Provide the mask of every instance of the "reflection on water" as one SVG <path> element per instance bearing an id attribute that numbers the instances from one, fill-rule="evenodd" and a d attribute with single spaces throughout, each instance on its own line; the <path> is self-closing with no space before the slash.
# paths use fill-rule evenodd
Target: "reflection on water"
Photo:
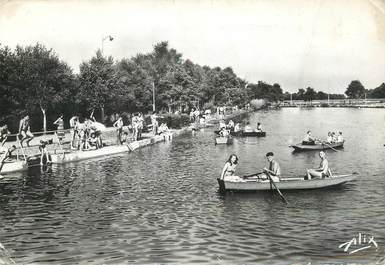
<path id="1" fill-rule="evenodd" d="M 165 263 L 245 263 L 251 262 L 270 263 L 347 260 L 364 261 L 384 255 L 385 234 L 384 199 L 385 189 L 384 110 L 356 109 L 284 109 L 276 111 L 256 113 L 248 117 L 253 125 L 260 120 L 268 133 L 266 138 L 235 139 L 233 146 L 215 146 L 213 129 L 206 129 L 193 135 L 188 133 L 169 142 L 142 149 L 134 153 L 45 168 L 36 167 L 25 173 L 11 175 L 0 182 L 0 205 L 1 227 L 0 240 L 11 253 L 17 263 L 68 264 Z M 338 189 L 284 193 L 290 205 L 283 204 L 278 197 L 270 192 L 219 195 L 216 178 L 220 173 L 224 162 L 232 152 L 240 156 L 239 173 L 253 173 L 266 165 L 265 152 L 274 151 L 285 175 L 304 174 L 304 169 L 315 166 L 320 162 L 316 152 L 293 154 L 288 146 L 299 141 L 308 128 L 318 137 L 326 136 L 329 130 L 337 131 L 342 130 L 347 141 L 344 149 L 338 152 L 326 151 L 333 172 L 360 172 L 359 179 Z M 338 246 L 354 237 L 358 232 L 374 235 L 380 248 L 378 252 L 369 251 L 348 257 Z"/>

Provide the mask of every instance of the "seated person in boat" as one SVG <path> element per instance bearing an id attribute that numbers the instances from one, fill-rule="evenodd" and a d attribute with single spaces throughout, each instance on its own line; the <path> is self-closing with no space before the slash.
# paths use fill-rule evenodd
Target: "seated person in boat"
<path id="1" fill-rule="evenodd" d="M 226 125 L 224 120 L 221 120 L 219 123 L 219 127 L 220 131 L 222 128 L 226 128 Z"/>
<path id="2" fill-rule="evenodd" d="M 336 143 L 338 140 L 337 136 L 335 132 L 332 132 L 332 136 L 331 134 L 333 141 L 333 143 Z"/>
<path id="3" fill-rule="evenodd" d="M 219 133 L 220 136 L 223 137 L 228 137 L 230 135 L 230 131 L 225 128 L 221 128 L 220 132 Z"/>
<path id="4" fill-rule="evenodd" d="M 307 172 L 307 179 L 309 180 L 313 178 L 324 178 L 329 176 L 329 171 L 328 162 L 326 158 L 326 154 L 322 151 L 319 152 L 319 158 L 320 156 L 321 160 L 319 167 L 315 169 L 308 169 Z"/>
<path id="5" fill-rule="evenodd" d="M 12 152 L 16 150 L 16 146 L 14 145 L 13 145 L 9 148 L 8 148 L 6 152 L 1 156 L 0 161 L 0 174 L 1 172 L 1 171 L 5 162 L 8 158 L 11 158 L 12 154 Z"/>
<path id="6" fill-rule="evenodd" d="M 258 132 L 262 132 L 262 127 L 260 122 L 257 123 L 257 127 L 256 131 Z"/>
<path id="7" fill-rule="evenodd" d="M 7 125 L 3 125 L 5 126 L 0 127 L 0 138 L 1 146 L 3 146 L 7 139 L 9 134 L 10 134 L 10 130 L 9 132 Z"/>
<path id="8" fill-rule="evenodd" d="M 275 182 L 279 182 L 280 181 L 281 171 L 279 163 L 274 159 L 274 154 L 273 152 L 269 152 L 266 154 L 266 158 L 269 163 L 269 164 L 268 168 L 264 168 L 263 170 L 264 174 L 259 178 L 264 179 L 268 179 L 267 174 L 270 175 L 271 179 Z"/>
<path id="9" fill-rule="evenodd" d="M 231 119 L 228 123 L 227 128 L 231 130 L 233 130 L 235 126 L 235 124 Z"/>
<path id="10" fill-rule="evenodd" d="M 220 179 L 222 179 L 223 180 L 225 176 L 230 176 L 234 175 L 236 168 L 238 164 L 238 158 L 235 154 L 231 154 L 229 158 L 226 162 L 222 171 L 222 173 Z"/>
<path id="11" fill-rule="evenodd" d="M 331 132 L 328 132 L 327 143 L 333 143 L 333 140 Z"/>
<path id="12" fill-rule="evenodd" d="M 342 132 L 339 132 L 339 135 L 337 137 L 337 142 L 339 143 L 344 142 L 343 135 L 342 137 Z"/>
<path id="13" fill-rule="evenodd" d="M 315 137 L 314 139 L 311 135 L 311 131 L 310 130 L 308 131 L 307 132 L 304 138 L 303 137 L 302 145 L 315 145 Z"/>
<path id="14" fill-rule="evenodd" d="M 234 127 L 234 132 L 238 132 L 242 130 L 241 129 L 240 123 L 236 123 Z"/>
<path id="15" fill-rule="evenodd" d="M 254 132 L 254 129 L 250 126 L 250 122 L 247 122 L 247 123 L 244 129 L 244 132 Z"/>
<path id="16" fill-rule="evenodd" d="M 40 140 L 39 149 L 41 153 L 40 160 L 40 165 L 44 165 L 43 164 L 44 155 L 46 158 L 46 163 L 52 163 L 49 153 L 47 149 L 47 145 L 50 143 L 48 141 Z"/>

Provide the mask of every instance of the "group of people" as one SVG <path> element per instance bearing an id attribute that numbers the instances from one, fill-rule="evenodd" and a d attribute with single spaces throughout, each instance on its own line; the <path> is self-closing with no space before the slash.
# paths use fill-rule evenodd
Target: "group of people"
<path id="1" fill-rule="evenodd" d="M 339 143 L 344 142 L 344 141 L 341 130 L 338 134 L 338 135 L 334 132 L 328 132 L 328 134 L 326 142 L 327 143 L 331 144 L 332 143 Z M 311 131 L 309 129 L 305 135 L 302 142 L 303 145 L 314 145 L 318 143 L 322 143 L 322 140 L 316 138 L 311 135 Z"/>
<path id="2" fill-rule="evenodd" d="M 247 122 L 243 129 L 240 123 L 234 123 L 234 121 L 230 120 L 229 121 L 227 125 L 224 120 L 222 120 L 219 122 L 220 134 L 224 134 L 229 135 L 230 133 L 230 131 L 238 132 L 242 131 L 247 132 L 261 132 L 263 131 L 262 126 L 260 122 L 257 123 L 257 126 L 255 130 L 250 124 L 250 122 Z"/>
<path id="3" fill-rule="evenodd" d="M 266 158 L 268 162 L 268 167 L 263 168 L 263 173 L 261 173 L 249 176 L 245 176 L 244 178 L 251 177 L 256 177 L 262 181 L 267 181 L 280 182 L 281 178 L 281 169 L 279 163 L 275 160 L 273 151 L 266 153 Z M 319 153 L 320 160 L 321 159 L 319 167 L 312 169 L 307 169 L 306 173 L 305 180 L 310 180 L 314 178 L 325 178 L 331 176 L 331 172 L 329 168 L 329 164 L 326 158 L 325 152 L 321 151 Z M 227 176 L 233 176 L 235 172 L 236 168 L 238 164 L 238 157 L 233 153 L 226 162 L 224 166 L 220 177 L 222 180 Z"/>

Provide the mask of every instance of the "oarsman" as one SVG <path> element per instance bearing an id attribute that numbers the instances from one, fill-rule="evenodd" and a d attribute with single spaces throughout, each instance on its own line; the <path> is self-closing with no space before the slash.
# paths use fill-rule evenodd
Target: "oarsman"
<path id="1" fill-rule="evenodd" d="M 256 129 L 258 132 L 262 132 L 262 127 L 260 122 L 257 123 L 257 128 Z"/>
<path id="2" fill-rule="evenodd" d="M 59 141 L 63 141 L 62 140 L 65 136 L 64 129 L 64 125 L 63 114 L 61 114 L 57 120 L 52 124 L 57 125 L 57 134 Z"/>
<path id="3" fill-rule="evenodd" d="M 340 131 L 338 136 L 337 137 L 337 142 L 342 143 L 340 142 L 344 142 L 343 135 L 342 137 L 342 132 Z"/>
<path id="4" fill-rule="evenodd" d="M 224 127 L 222 127 L 219 133 L 220 136 L 223 137 L 228 137 L 230 135 L 230 131 Z"/>
<path id="5" fill-rule="evenodd" d="M 4 144 L 7 140 L 9 133 L 10 135 L 10 130 L 9 132 L 7 125 L 3 125 L 5 126 L 0 127 L 0 138 L 1 146 L 5 145 Z"/>
<path id="6" fill-rule="evenodd" d="M 124 125 L 122 117 L 119 117 L 115 122 L 113 125 L 117 130 L 117 144 L 122 144 L 122 139 L 123 127 Z"/>
<path id="7" fill-rule="evenodd" d="M 250 122 L 247 122 L 245 127 L 244 128 L 244 132 L 252 132 L 255 130 L 251 127 Z"/>
<path id="8" fill-rule="evenodd" d="M 329 172 L 328 161 L 327 161 L 325 153 L 322 151 L 319 152 L 319 158 L 320 156 L 321 160 L 319 167 L 315 169 L 308 169 L 307 172 L 307 179 L 309 180 L 313 178 L 324 178 L 329 176 Z"/>
<path id="9" fill-rule="evenodd" d="M 266 174 L 270 175 L 271 179 L 275 182 L 279 182 L 280 181 L 281 171 L 279 163 L 274 159 L 274 154 L 273 152 L 269 152 L 266 154 L 266 158 L 268 162 L 269 163 L 268 168 L 263 168 L 263 172 Z"/>
<path id="10" fill-rule="evenodd" d="M 327 143 L 333 143 L 333 140 L 331 132 L 328 132 Z"/>
<path id="11" fill-rule="evenodd" d="M 315 145 L 315 140 L 311 135 L 311 131 L 309 130 L 304 137 L 302 143 L 304 145 Z"/>
<path id="12" fill-rule="evenodd" d="M 70 145 L 71 149 L 74 149 L 75 147 L 75 140 L 76 136 L 78 133 L 77 128 L 78 128 L 77 124 L 79 123 L 79 119 L 78 116 L 73 116 L 69 121 L 70 127 L 71 141 Z"/>
<path id="13" fill-rule="evenodd" d="M 19 135 L 21 135 L 20 145 L 23 147 L 23 141 L 26 140 L 28 148 L 30 142 L 34 137 L 35 136 L 31 133 L 30 128 L 29 116 L 27 115 L 22 119 L 20 120 L 19 127 Z"/>
<path id="14" fill-rule="evenodd" d="M 17 146 L 13 145 L 11 147 L 7 149 L 7 150 L 0 158 L 0 174 L 5 163 L 6 159 L 10 158 L 12 156 L 12 152 L 17 149 L 16 148 L 16 147 Z M 2 178 L 1 174 L 0 177 L 1 178 Z"/>

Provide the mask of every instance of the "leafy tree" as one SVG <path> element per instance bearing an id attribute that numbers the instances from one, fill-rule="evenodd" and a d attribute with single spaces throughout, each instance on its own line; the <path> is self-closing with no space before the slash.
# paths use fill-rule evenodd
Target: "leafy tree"
<path id="1" fill-rule="evenodd" d="M 382 83 L 381 85 L 374 89 L 370 91 L 370 97 L 375 98 L 385 98 L 385 83 Z"/>
<path id="2" fill-rule="evenodd" d="M 359 80 L 352 80 L 345 92 L 345 93 L 349 98 L 358 99 L 356 98 L 361 98 L 363 97 L 365 93 L 365 89 L 364 87 Z"/>

